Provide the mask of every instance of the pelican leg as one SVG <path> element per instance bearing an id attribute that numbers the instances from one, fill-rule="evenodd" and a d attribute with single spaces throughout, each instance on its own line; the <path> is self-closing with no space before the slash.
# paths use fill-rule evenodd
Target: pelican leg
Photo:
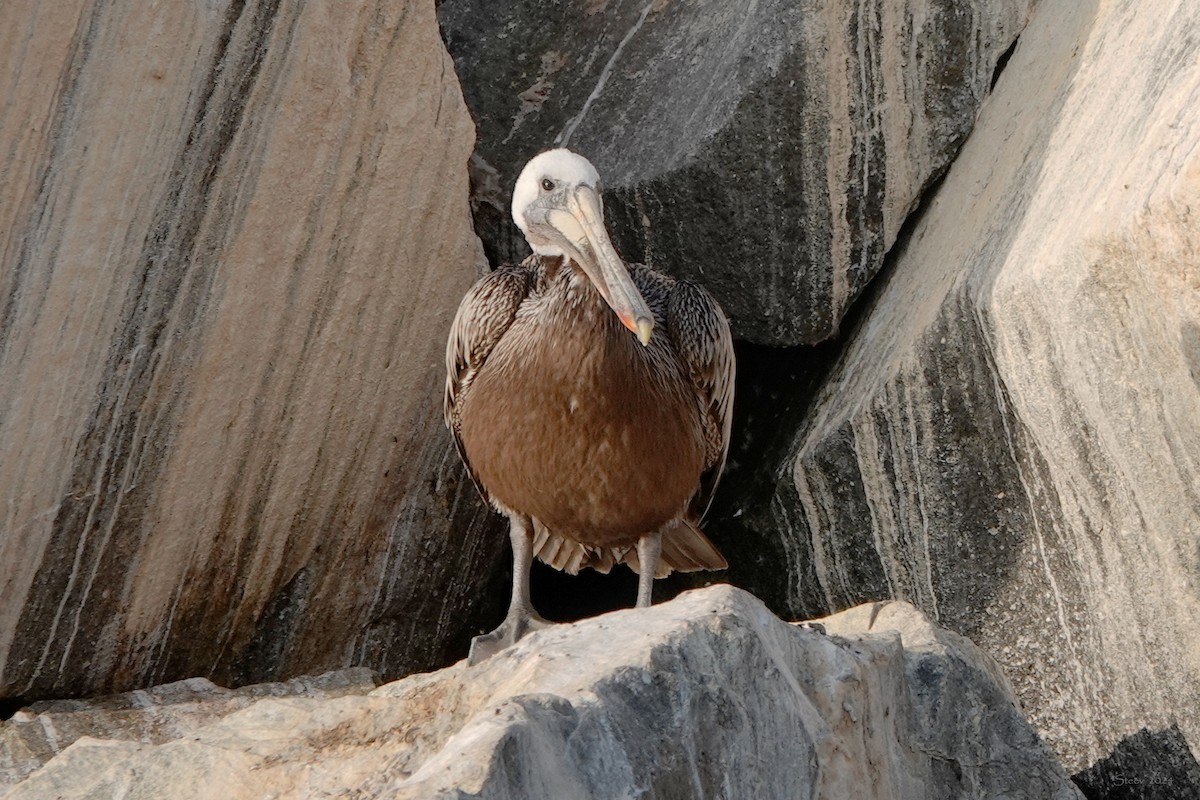
<path id="1" fill-rule="evenodd" d="M 517 642 L 529 632 L 552 624 L 540 616 L 532 606 L 529 589 L 530 570 L 533 557 L 533 541 L 531 520 L 526 515 L 511 514 L 510 519 L 510 536 L 513 552 L 513 577 L 512 592 L 509 609 L 505 619 L 499 627 L 489 633 L 474 637 L 468 656 L 468 664 L 475 665 Z"/>
<path id="2" fill-rule="evenodd" d="M 640 608 L 650 606 L 652 602 L 652 590 L 656 571 L 662 548 L 662 535 L 661 531 L 642 536 L 638 541 L 637 548 L 639 567 L 639 585 L 636 606 Z"/>

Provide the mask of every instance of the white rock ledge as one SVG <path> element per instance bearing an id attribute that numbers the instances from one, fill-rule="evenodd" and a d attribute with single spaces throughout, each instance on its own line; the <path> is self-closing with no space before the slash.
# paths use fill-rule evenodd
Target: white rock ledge
<path id="1" fill-rule="evenodd" d="M 1009 685 L 989 657 L 964 638 L 937 628 L 912 606 L 898 602 L 860 606 L 806 626 L 784 623 L 745 591 L 723 585 L 695 591 L 650 609 L 622 611 L 540 632 L 474 669 L 462 664 L 371 689 L 370 675 L 362 671 L 293 684 L 298 695 L 231 701 L 253 692 L 212 689 L 215 717 L 194 711 L 204 686 L 186 681 L 187 702 L 171 705 L 168 692 L 126 694 L 128 702 L 98 701 L 87 710 L 96 734 L 47 745 L 83 707 L 78 703 L 47 704 L 0 726 L 0 780 L 8 776 L 8 798 L 223 798 L 342 797 L 369 798 L 917 798 L 1077 798 L 1081 795 L 1017 709 Z M 45 763 L 31 772 L 28 760 L 41 752 Z"/>

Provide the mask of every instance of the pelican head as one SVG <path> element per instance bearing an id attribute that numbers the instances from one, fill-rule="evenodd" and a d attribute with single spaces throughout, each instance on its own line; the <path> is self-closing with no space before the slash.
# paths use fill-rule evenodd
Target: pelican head
<path id="1" fill-rule="evenodd" d="M 541 153 L 528 162 L 519 176 L 514 191 L 512 205 L 513 218 L 536 254 L 548 256 L 565 256 L 579 265 L 621 321 L 645 345 L 649 343 L 654 323 L 653 315 L 614 248 L 604 225 L 599 176 L 594 166 L 584 157 L 562 148 Z"/>

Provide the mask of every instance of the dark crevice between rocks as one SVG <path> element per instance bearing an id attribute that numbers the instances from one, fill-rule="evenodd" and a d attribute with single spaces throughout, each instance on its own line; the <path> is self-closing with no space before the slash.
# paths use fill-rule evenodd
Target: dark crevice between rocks
<path id="1" fill-rule="evenodd" d="M 0 698 L 0 722 L 6 721 L 12 718 L 18 711 L 31 705 L 32 700 L 24 697 L 16 696 L 18 697 L 6 697 Z"/>
<path id="2" fill-rule="evenodd" d="M 1124 738 L 1109 755 L 1071 777 L 1087 800 L 1178 800 L 1184 798 L 1200 798 L 1200 766 L 1193 754 L 1184 735 L 1176 724 L 1156 732 L 1145 728 Z"/>
<path id="3" fill-rule="evenodd" d="M 494 269 L 501 265 L 519 263 L 532 252 L 512 219 L 509 207 L 511 195 L 501 186 L 499 172 L 476 152 L 471 157 L 468 166 L 469 188 L 469 198 L 473 227 L 480 239 L 489 268 Z"/>
<path id="4" fill-rule="evenodd" d="M 704 526 L 731 564 L 727 572 L 674 575 L 662 582 L 657 596 L 664 598 L 673 596 L 684 590 L 714 582 L 729 582 L 755 594 L 777 613 L 782 611 L 790 579 L 783 547 L 771 509 L 776 485 L 789 467 L 792 445 L 809 412 L 816 393 L 843 349 L 846 340 L 842 336 L 816 345 L 779 348 L 738 342 L 738 376 L 733 440 L 726 472 Z"/>
<path id="5" fill-rule="evenodd" d="M 1020 40 L 1018 35 L 1009 46 L 998 58 L 989 84 L 989 92 L 994 90 L 1001 75 L 1015 51 Z"/>

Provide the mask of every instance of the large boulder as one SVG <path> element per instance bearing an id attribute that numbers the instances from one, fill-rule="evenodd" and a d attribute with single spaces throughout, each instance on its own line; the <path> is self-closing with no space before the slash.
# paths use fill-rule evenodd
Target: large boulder
<path id="1" fill-rule="evenodd" d="M 721 585 L 652 608 L 624 611 L 539 632 L 476 668 L 460 665 L 375 688 L 366 675 L 352 675 L 293 685 L 293 697 L 278 697 L 284 686 L 230 693 L 211 688 L 213 714 L 203 717 L 198 686 L 182 686 L 110 700 L 100 710 L 53 702 L 22 712 L 0 731 L 0 778 L 12 787 L 9 798 L 232 798 L 342 796 L 423 800 L 442 798 L 750 797 L 801 800 L 808 798 L 991 798 L 1069 800 L 1080 794 L 1016 708 L 1011 690 L 991 659 L 965 639 L 935 627 L 908 603 L 873 604 L 804 627 L 781 622 L 746 592 Z"/>
<path id="2" fill-rule="evenodd" d="M 1200 645 L 1194 632 L 1200 608 L 1200 310 L 1200 84 L 1200 6 L 1190 0 L 1043 1 L 1036 11 L 960 155 L 897 257 L 893 268 L 819 396 L 773 502 L 793 577 L 787 607 L 805 615 L 883 597 L 903 597 L 996 655 L 1035 725 L 1071 770 L 1082 770 L 1118 749 L 1124 764 L 1145 763 L 1145 748 L 1162 746 L 1166 762 L 1200 747 Z M 1153 783 L 1154 776 L 1111 773 L 1103 791 Z M 1200 785 L 1180 783 L 1170 797 L 1200 796 Z"/>
<path id="3" fill-rule="evenodd" d="M 165 3 L 152 8 L 127 0 L 5 3 L 0 31 L 0 70 L 6 90 L 0 113 L 0 488 L 0 696 L 46 697 L 119 690 L 197 674 L 237 683 L 367 662 L 387 671 L 406 671 L 448 661 L 463 645 L 462 619 L 475 615 L 478 591 L 458 576 L 486 570 L 505 540 L 480 537 L 484 513 L 439 421 L 443 345 L 456 304 L 483 264 L 470 224 L 466 167 L 474 131 L 428 0 L 364 3 Z"/>
<path id="4" fill-rule="evenodd" d="M 508 215 L 508 199 L 515 176 L 529 156 L 555 145 L 571 146 L 594 161 L 605 183 L 607 215 L 619 250 L 626 258 L 705 283 L 729 313 L 736 338 L 777 345 L 817 342 L 835 334 L 847 308 L 872 278 L 921 192 L 946 167 L 969 132 L 997 65 L 1025 22 L 1028 0 L 873 0 L 863 3 L 704 0 L 670 3 L 649 0 L 555 3 L 533 1 L 441 0 L 438 14 L 479 130 L 474 188 L 476 227 L 494 261 L 513 261 L 526 247 Z"/>

